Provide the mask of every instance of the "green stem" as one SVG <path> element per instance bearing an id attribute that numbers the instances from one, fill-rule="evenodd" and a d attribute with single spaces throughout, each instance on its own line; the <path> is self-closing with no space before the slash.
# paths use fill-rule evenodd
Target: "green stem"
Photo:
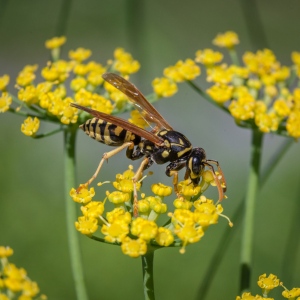
<path id="1" fill-rule="evenodd" d="M 263 133 L 257 130 L 253 130 L 252 133 L 251 159 L 245 203 L 244 225 L 243 229 L 242 238 L 241 259 L 240 266 L 241 271 L 240 286 L 240 291 L 242 292 L 249 289 L 250 285 L 250 281 L 252 262 L 253 238 L 253 233 L 254 221 L 256 198 L 259 185 L 259 171 L 261 156 L 261 150 L 263 138 Z"/>
<path id="2" fill-rule="evenodd" d="M 145 300 L 153 300 L 155 299 L 154 290 L 154 281 L 153 270 L 154 254 L 154 250 L 150 249 L 146 254 L 142 256 L 143 279 L 144 290 L 144 294 Z"/>
<path id="3" fill-rule="evenodd" d="M 77 218 L 76 209 L 75 203 L 71 199 L 69 193 L 71 189 L 76 186 L 75 177 L 75 151 L 76 129 L 76 125 L 66 127 L 64 131 L 64 168 L 65 172 L 64 177 L 65 187 L 66 217 L 69 248 L 73 278 L 77 295 L 77 299 L 82 300 L 87 300 L 88 298 L 87 293 L 84 282 L 83 269 L 81 261 L 81 257 L 78 238 L 78 234 L 75 229 L 74 223 Z"/>

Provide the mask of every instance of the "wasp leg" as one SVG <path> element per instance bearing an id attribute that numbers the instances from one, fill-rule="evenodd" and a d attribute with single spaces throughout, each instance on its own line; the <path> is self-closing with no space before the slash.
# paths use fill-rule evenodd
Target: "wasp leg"
<path id="1" fill-rule="evenodd" d="M 223 188 L 222 187 L 220 181 L 215 173 L 213 166 L 206 161 L 206 162 L 203 162 L 203 164 L 210 168 L 212 172 L 214 179 L 214 180 L 216 184 L 218 189 L 219 197 L 218 201 L 221 202 L 223 200 L 224 196 Z"/>
<path id="2" fill-rule="evenodd" d="M 173 181 L 174 191 L 179 199 L 181 196 L 178 190 L 178 171 L 182 169 L 185 166 L 186 162 L 185 160 L 183 161 L 178 160 L 178 161 L 173 162 L 168 165 L 167 165 L 165 174 L 170 177 L 173 176 Z"/>
<path id="3" fill-rule="evenodd" d="M 92 181 L 96 178 L 99 173 L 104 161 L 106 161 L 113 156 L 120 152 L 127 147 L 134 147 L 134 146 L 133 142 L 126 142 L 126 143 L 111 151 L 103 154 L 102 158 L 95 172 L 91 178 L 82 186 L 84 186 L 86 187 L 90 185 Z M 80 186 L 77 190 L 78 193 L 80 190 Z"/>
<path id="4" fill-rule="evenodd" d="M 223 172 L 220 166 L 218 161 L 214 160 L 206 160 L 206 162 L 211 163 L 216 165 L 218 169 L 218 171 L 220 174 L 222 178 L 221 180 L 223 190 L 225 193 L 227 188 L 226 181 L 226 180 Z"/>
<path id="5" fill-rule="evenodd" d="M 151 158 L 147 157 L 146 156 L 140 165 L 133 178 L 132 177 L 133 182 L 134 192 L 134 196 L 133 207 L 134 217 L 137 217 L 138 215 L 138 197 L 137 193 L 136 182 L 141 178 L 142 174 L 142 172 L 151 166 L 154 162 Z"/>

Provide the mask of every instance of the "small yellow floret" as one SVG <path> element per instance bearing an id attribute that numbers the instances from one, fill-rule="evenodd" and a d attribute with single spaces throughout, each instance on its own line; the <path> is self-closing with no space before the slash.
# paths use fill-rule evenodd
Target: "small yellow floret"
<path id="1" fill-rule="evenodd" d="M 148 241 L 151 239 L 155 238 L 158 229 L 157 224 L 153 221 L 146 220 L 140 217 L 138 217 L 138 218 L 132 221 L 131 229 L 131 233 L 136 236 L 146 241 Z"/>
<path id="2" fill-rule="evenodd" d="M 170 97 L 177 93 L 178 89 L 177 85 L 175 82 L 168 78 L 164 77 L 160 78 L 156 78 L 152 81 L 152 85 L 155 93 L 158 97 Z"/>
<path id="3" fill-rule="evenodd" d="M 28 136 L 35 136 L 35 135 L 39 128 L 40 124 L 40 120 L 36 117 L 33 118 L 29 117 L 28 118 L 24 120 L 23 124 L 21 126 L 21 132 Z"/>
<path id="4" fill-rule="evenodd" d="M 297 299 L 295 298 L 300 296 L 300 288 L 294 288 L 290 290 L 286 290 L 282 292 L 282 296 L 285 298 L 290 299 Z M 299 299 L 298 297 L 297 300 Z"/>
<path id="5" fill-rule="evenodd" d="M 9 83 L 10 79 L 9 75 L 6 74 L 0 77 L 0 91 L 5 91 L 7 86 Z"/>
<path id="6" fill-rule="evenodd" d="M 91 50 L 82 48 L 80 47 L 75 50 L 71 50 L 69 51 L 69 55 L 70 59 L 72 59 L 78 62 L 81 62 L 87 59 L 91 56 L 92 53 Z"/>
<path id="7" fill-rule="evenodd" d="M 216 84 L 214 85 L 208 89 L 206 91 L 209 96 L 218 103 L 221 104 L 222 104 L 231 99 L 233 91 L 233 86 L 224 84 Z"/>
<path id="8" fill-rule="evenodd" d="M 213 44 L 220 47 L 225 47 L 229 49 L 233 48 L 235 45 L 239 44 L 239 40 L 238 36 L 235 32 L 231 31 L 228 31 L 223 34 L 218 34 L 216 38 L 213 40 Z"/>
<path id="9" fill-rule="evenodd" d="M 13 255 L 13 249 L 7 246 L 6 247 L 4 246 L 0 246 L 0 258 L 2 258 L 6 257 L 6 258 L 12 255 Z"/>
<path id="10" fill-rule="evenodd" d="M 98 221 L 96 218 L 83 216 L 78 218 L 78 222 L 75 222 L 75 226 L 78 231 L 85 235 L 91 236 L 95 231 L 96 232 L 98 228 Z"/>
<path id="11" fill-rule="evenodd" d="M 1 96 L 0 97 L 0 113 L 3 113 L 7 111 L 12 102 L 12 98 L 7 92 L 3 92 Z"/>
<path id="12" fill-rule="evenodd" d="M 92 201 L 87 204 L 88 205 L 82 206 L 81 205 L 81 210 L 84 216 L 96 218 L 102 215 L 104 211 L 104 205 L 102 202 L 96 201 Z"/>
<path id="13" fill-rule="evenodd" d="M 213 51 L 212 49 L 206 49 L 202 50 L 198 50 L 196 53 L 196 56 L 195 61 L 199 63 L 201 63 L 207 66 L 208 67 L 210 67 L 217 63 L 221 62 L 223 58 L 223 54 L 222 53 L 217 51 Z"/>
<path id="14" fill-rule="evenodd" d="M 129 228 L 128 223 L 125 222 L 121 220 L 117 220 L 110 224 L 104 224 L 101 229 L 101 231 L 105 236 L 105 240 L 111 243 L 115 243 L 116 242 L 120 243 L 126 237 L 129 232 Z"/>
<path id="15" fill-rule="evenodd" d="M 64 36 L 60 36 L 62 37 L 55 37 L 46 41 L 45 43 L 45 47 L 48 49 L 53 49 L 61 47 L 66 41 L 66 37 Z"/>
<path id="16" fill-rule="evenodd" d="M 153 184 L 151 187 L 152 192 L 156 195 L 162 197 L 168 196 L 172 194 L 172 187 L 164 185 L 165 184 L 159 183 L 155 183 L 157 184 Z"/>
<path id="17" fill-rule="evenodd" d="M 264 296 L 265 295 L 267 295 L 270 291 L 271 290 L 278 286 L 280 282 L 276 275 L 271 274 L 267 277 L 266 278 L 266 274 L 262 274 L 264 275 L 259 276 L 259 279 L 257 283 L 260 288 L 262 288 Z"/>
<path id="18" fill-rule="evenodd" d="M 94 196 L 95 196 L 95 192 L 94 188 L 90 188 L 90 190 L 84 185 L 80 185 L 80 186 L 77 190 L 73 188 L 71 189 L 70 194 L 73 200 L 74 201 L 78 203 L 85 204 L 91 201 Z"/>
<path id="19" fill-rule="evenodd" d="M 157 234 L 155 238 L 155 241 L 161 246 L 166 246 L 166 247 L 170 245 L 174 242 L 174 237 L 171 231 L 171 230 L 168 229 L 163 227 L 159 227 L 158 230 Z"/>
<path id="20" fill-rule="evenodd" d="M 142 239 L 132 239 L 129 237 L 125 237 L 125 238 L 122 242 L 121 249 L 124 254 L 134 258 L 138 257 L 142 255 L 146 254 L 147 250 L 147 246 L 146 242 Z"/>

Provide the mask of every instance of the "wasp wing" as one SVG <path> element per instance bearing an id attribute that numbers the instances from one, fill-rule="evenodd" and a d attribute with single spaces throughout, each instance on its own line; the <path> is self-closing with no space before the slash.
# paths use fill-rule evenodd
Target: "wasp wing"
<path id="1" fill-rule="evenodd" d="M 161 115 L 147 100 L 141 92 L 137 88 L 137 87 L 122 77 L 116 74 L 112 73 L 106 73 L 102 75 L 103 79 L 125 94 L 130 100 L 137 108 L 140 112 L 143 118 L 149 123 L 153 123 L 160 129 L 164 128 L 168 130 L 173 130 L 169 123 L 164 119 Z"/>
<path id="2" fill-rule="evenodd" d="M 163 143 L 163 139 L 162 139 L 156 135 L 141 128 L 135 125 L 130 123 L 123 119 L 94 110 L 90 108 L 79 105 L 75 103 L 70 103 L 71 106 L 89 113 L 93 116 L 99 119 L 109 122 L 133 133 L 139 136 L 152 142 L 157 145 L 161 145 Z"/>

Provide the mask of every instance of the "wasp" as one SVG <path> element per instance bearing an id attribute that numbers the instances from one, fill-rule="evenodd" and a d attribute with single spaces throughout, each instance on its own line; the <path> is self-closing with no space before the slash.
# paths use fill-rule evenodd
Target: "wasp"
<path id="1" fill-rule="evenodd" d="M 179 195 L 177 186 L 178 180 L 178 171 L 184 168 L 186 169 L 184 178 L 189 179 L 194 186 L 199 184 L 203 170 L 207 167 L 211 170 L 219 193 L 219 201 L 223 200 L 226 189 L 226 182 L 221 168 L 217 160 L 208 160 L 204 149 L 199 147 L 193 147 L 190 141 L 181 133 L 174 130 L 171 126 L 152 105 L 147 100 L 137 87 L 119 75 L 112 73 L 106 73 L 102 75 L 103 79 L 125 94 L 131 102 L 138 110 L 146 122 L 152 127 L 151 131 L 145 130 L 123 119 L 109 115 L 71 102 L 71 106 L 90 113 L 93 117 L 79 127 L 89 136 L 97 141 L 110 146 L 118 147 L 109 152 L 104 153 L 95 173 L 85 184 L 86 187 L 96 178 L 104 162 L 121 151 L 127 148 L 126 155 L 131 160 L 143 159 L 133 178 L 134 188 L 134 215 L 138 216 L 136 182 L 140 179 L 142 172 L 150 167 L 153 163 L 160 164 L 168 163 L 165 173 L 169 177 L 173 176 L 173 183 L 175 192 Z M 215 173 L 213 165 L 217 166 L 221 179 Z"/>

